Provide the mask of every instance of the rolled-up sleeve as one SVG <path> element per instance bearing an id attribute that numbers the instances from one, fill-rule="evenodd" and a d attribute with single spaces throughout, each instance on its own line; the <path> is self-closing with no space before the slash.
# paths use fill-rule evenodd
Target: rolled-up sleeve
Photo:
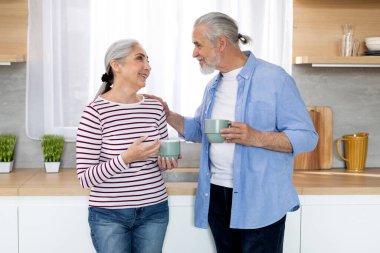
<path id="1" fill-rule="evenodd" d="M 185 117 L 184 120 L 184 137 L 186 141 L 201 142 L 202 138 L 202 134 L 201 127 L 200 117 L 202 105 L 196 110 L 195 116 L 193 117 Z"/>
<path id="2" fill-rule="evenodd" d="M 281 90 L 278 95 L 277 118 L 277 129 L 287 135 L 293 148 L 293 154 L 294 156 L 302 152 L 308 152 L 313 150 L 316 146 L 318 142 L 318 135 L 316 132 L 313 124 L 306 107 L 303 101 L 292 77 L 287 76 L 284 80 Z"/>

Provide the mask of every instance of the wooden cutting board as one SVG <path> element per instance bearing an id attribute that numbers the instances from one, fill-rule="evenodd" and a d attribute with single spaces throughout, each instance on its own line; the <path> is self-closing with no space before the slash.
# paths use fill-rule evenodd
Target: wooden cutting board
<path id="1" fill-rule="evenodd" d="M 326 106 L 308 106 L 307 108 L 316 130 L 319 135 L 318 143 L 314 151 L 310 152 L 301 153 L 295 157 L 294 165 L 294 169 L 299 170 L 332 169 L 333 153 L 332 149 L 333 145 L 333 133 L 332 135 L 333 130 L 332 111 L 330 107 Z"/>

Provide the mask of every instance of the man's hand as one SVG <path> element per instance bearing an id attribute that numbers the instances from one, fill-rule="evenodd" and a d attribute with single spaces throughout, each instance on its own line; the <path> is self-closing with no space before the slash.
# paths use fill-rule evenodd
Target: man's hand
<path id="1" fill-rule="evenodd" d="M 227 128 L 221 129 L 220 133 L 223 138 L 225 138 L 227 143 L 235 143 L 248 146 L 258 146 L 259 144 L 257 138 L 259 135 L 259 131 L 255 130 L 245 123 L 237 122 L 233 122 L 230 124 L 230 128 Z"/>
<path id="2" fill-rule="evenodd" d="M 166 116 L 168 117 L 170 113 L 170 110 L 168 104 L 161 98 L 153 95 L 147 94 L 143 94 L 144 96 L 145 97 L 158 100 L 162 105 L 165 111 Z"/>
<path id="3" fill-rule="evenodd" d="M 256 130 L 245 123 L 237 122 L 232 122 L 229 128 L 225 128 L 220 131 L 221 136 L 225 138 L 227 143 L 232 143 L 241 144 L 241 145 L 258 147 L 280 152 L 293 152 L 293 148 L 287 135 L 281 132 L 261 131 Z"/>
<path id="4" fill-rule="evenodd" d="M 164 109 L 166 116 L 166 117 L 168 124 L 172 126 L 176 131 L 182 135 L 184 134 L 184 118 L 183 116 L 172 111 L 170 111 L 168 104 L 165 102 L 164 102 L 162 98 L 152 95 L 147 94 L 143 94 L 145 97 L 158 100 L 162 105 Z"/>

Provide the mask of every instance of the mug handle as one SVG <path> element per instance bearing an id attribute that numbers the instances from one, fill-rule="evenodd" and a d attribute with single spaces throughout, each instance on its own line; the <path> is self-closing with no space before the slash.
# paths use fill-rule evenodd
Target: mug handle
<path id="1" fill-rule="evenodd" d="M 342 160 L 347 161 L 349 160 L 345 158 L 344 158 L 340 151 L 339 147 L 341 142 L 343 141 L 347 141 L 347 139 L 343 138 L 339 138 L 336 142 L 336 149 L 339 156 Z"/>

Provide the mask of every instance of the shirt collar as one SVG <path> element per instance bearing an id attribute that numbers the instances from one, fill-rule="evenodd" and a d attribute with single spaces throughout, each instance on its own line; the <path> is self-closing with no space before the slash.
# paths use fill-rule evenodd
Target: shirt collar
<path id="1" fill-rule="evenodd" d="M 248 59 L 246 63 L 243 67 L 244 68 L 240 71 L 239 76 L 240 76 L 245 79 L 249 79 L 251 77 L 254 70 L 257 64 L 257 60 L 253 53 L 249 51 L 244 51 L 244 53 L 247 57 L 248 55 Z"/>
<path id="2" fill-rule="evenodd" d="M 247 61 L 238 75 L 245 79 L 249 79 L 253 72 L 255 68 L 257 63 L 256 58 L 252 52 L 250 51 L 243 51 L 243 52 L 247 57 L 248 55 L 248 59 Z M 211 84 L 211 88 L 213 88 L 217 86 L 221 79 L 223 77 L 221 72 L 217 72 L 219 73 L 215 76 L 212 86 Z"/>

